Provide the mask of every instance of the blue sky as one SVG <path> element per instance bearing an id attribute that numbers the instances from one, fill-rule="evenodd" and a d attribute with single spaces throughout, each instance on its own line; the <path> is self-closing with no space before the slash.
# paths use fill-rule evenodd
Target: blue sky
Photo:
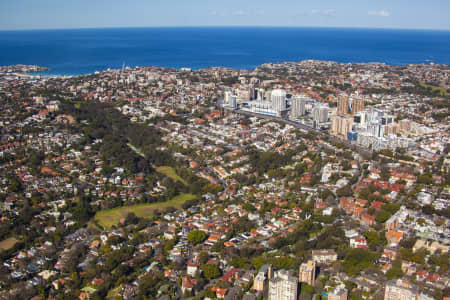
<path id="1" fill-rule="evenodd" d="M 283 0 L 127 0 L 0 0 L 0 30 L 23 29 L 82 28 L 103 27 L 141 27 L 164 26 L 308 26 L 341 27 L 398 28 L 417 29 L 441 29 L 450 30 L 450 0 Z"/>

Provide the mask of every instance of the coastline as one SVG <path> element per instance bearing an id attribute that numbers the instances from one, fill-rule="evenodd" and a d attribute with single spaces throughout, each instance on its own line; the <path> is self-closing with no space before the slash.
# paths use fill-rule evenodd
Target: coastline
<path id="1" fill-rule="evenodd" d="M 240 68 L 224 66 L 225 65 L 212 65 L 204 67 L 193 67 L 188 64 L 184 64 L 174 67 L 170 66 L 154 65 L 144 65 L 126 66 L 126 68 L 134 69 L 139 68 L 151 68 L 174 69 L 178 70 L 186 68 L 196 71 L 204 70 L 214 68 L 218 68 L 249 71 L 250 72 L 259 67 L 266 64 L 283 64 L 300 63 L 306 61 L 317 61 L 341 64 L 358 64 L 362 65 L 367 64 L 381 64 L 394 67 L 396 66 L 415 65 L 425 65 L 430 64 L 434 65 L 439 66 L 439 65 L 446 66 L 450 65 L 450 64 L 436 63 L 430 59 L 425 60 L 421 63 L 390 64 L 390 63 L 376 61 L 360 62 L 357 61 L 353 62 L 342 62 L 331 60 L 303 59 L 305 60 L 291 61 L 267 61 L 255 66 L 250 68 L 248 66 Z M 95 70 L 90 72 L 73 73 L 71 72 L 66 73 L 60 72 L 52 73 L 52 69 L 50 68 L 46 71 L 33 72 L 27 74 L 29 75 L 34 75 L 44 77 L 73 77 L 87 75 L 91 75 L 102 72 L 109 71 L 120 70 L 120 67 L 105 67 L 107 68 Z M 10 66 L 15 66 L 13 65 L 7 65 Z"/>
<path id="2" fill-rule="evenodd" d="M 384 65 L 393 67 L 398 66 L 405 66 L 403 65 L 394 65 L 382 62 L 350 62 L 346 63 L 342 62 L 328 60 L 324 60 L 304 59 L 306 60 L 295 61 L 265 62 L 250 69 L 242 68 L 232 68 L 224 66 L 211 66 L 203 68 L 192 68 L 188 66 L 182 66 L 177 68 L 151 65 L 143 66 L 126 67 L 127 69 L 154 68 L 172 70 L 180 70 L 184 68 L 190 69 L 193 71 L 198 71 L 212 69 L 230 69 L 238 71 L 240 70 L 250 72 L 254 71 L 256 69 L 268 64 L 299 64 L 305 62 L 311 61 L 325 63 L 344 64 L 367 65 Z M 43 69 L 42 71 L 30 72 L 22 72 L 8 73 L 15 76 L 34 78 L 68 78 L 82 76 L 87 76 L 107 72 L 120 71 L 122 68 L 108 68 L 87 73 L 71 74 L 53 73 L 51 68 L 36 66 Z M 427 62 L 421 63 L 412 63 L 406 65 L 424 65 L 449 66 L 446 64 L 435 64 L 433 61 L 429 60 Z M 10 65 L 0 66 L 2 68 L 24 66 L 29 66 L 22 64 Z M 34 64 L 28 67 L 36 67 Z"/>
<path id="3" fill-rule="evenodd" d="M 393 66 L 413 64 L 423 64 L 432 61 L 438 64 L 450 64 L 450 31 L 424 30 L 305 27 L 164 27 L 152 28 L 141 28 L 71 29 L 20 31 L 0 31 L 0 38 L 3 42 L 0 46 L 0 65 L 33 64 L 49 67 L 51 71 L 41 72 L 37 75 L 50 76 L 76 76 L 111 69 L 119 69 L 124 65 L 133 68 L 137 66 L 153 66 L 178 69 L 186 67 L 196 70 L 221 66 L 227 68 L 251 70 L 264 63 L 273 63 L 301 61 L 310 59 L 343 63 L 363 63 L 378 62 Z"/>

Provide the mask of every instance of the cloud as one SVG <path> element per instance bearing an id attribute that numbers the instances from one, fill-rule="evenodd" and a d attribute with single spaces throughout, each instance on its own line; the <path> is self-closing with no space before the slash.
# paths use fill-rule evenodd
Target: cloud
<path id="1" fill-rule="evenodd" d="M 374 16 L 387 17 L 391 14 L 389 12 L 385 10 L 381 10 L 377 11 L 371 10 L 373 11 L 368 11 L 368 15 Z"/>
<path id="2" fill-rule="evenodd" d="M 330 17 L 335 17 L 336 15 L 336 13 L 334 9 L 330 9 L 322 10 L 315 9 L 310 12 L 311 15 L 318 15 Z"/>
<path id="3" fill-rule="evenodd" d="M 232 14 L 236 16 L 244 16 L 249 14 L 245 11 L 243 10 L 236 10 L 238 11 L 233 11 L 233 12 Z"/>

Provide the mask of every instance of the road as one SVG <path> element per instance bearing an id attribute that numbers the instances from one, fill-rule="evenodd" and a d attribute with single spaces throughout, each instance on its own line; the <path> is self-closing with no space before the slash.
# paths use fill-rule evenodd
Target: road
<path id="1" fill-rule="evenodd" d="M 250 116 L 254 116 L 265 119 L 272 120 L 276 120 L 293 126 L 297 128 L 312 132 L 327 138 L 333 142 L 338 142 L 343 144 L 364 156 L 372 156 L 373 152 L 369 149 L 353 144 L 347 141 L 331 135 L 325 131 L 319 130 L 301 123 L 279 117 L 251 112 L 250 111 L 236 110 L 229 108 L 223 108 L 230 112 Z"/>
<path id="2" fill-rule="evenodd" d="M 358 179 L 352 186 L 352 190 L 354 190 L 354 189 L 361 181 L 364 177 L 364 170 L 360 164 L 358 171 L 359 171 L 359 174 Z"/>

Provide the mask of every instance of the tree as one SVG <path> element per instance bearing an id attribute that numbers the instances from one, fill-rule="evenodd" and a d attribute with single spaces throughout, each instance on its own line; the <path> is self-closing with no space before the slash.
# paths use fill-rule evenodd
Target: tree
<path id="1" fill-rule="evenodd" d="M 310 285 L 309 285 L 306 283 L 302 283 L 301 286 L 301 294 L 306 294 L 313 295 L 314 293 L 314 288 Z"/>
<path id="2" fill-rule="evenodd" d="M 142 299 L 146 298 L 145 299 L 154 297 L 155 296 L 157 291 L 160 284 L 163 280 L 163 277 L 160 275 L 149 274 L 144 276 L 140 279 L 140 283 L 138 291 L 138 296 Z"/>
<path id="3" fill-rule="evenodd" d="M 400 265 L 398 264 L 394 264 L 391 269 L 388 270 L 386 274 L 387 277 L 390 281 L 390 279 L 394 279 L 401 278 L 403 275 L 403 273 Z"/>
<path id="4" fill-rule="evenodd" d="M 403 248 L 407 248 L 412 249 L 415 244 L 417 240 L 418 239 L 414 236 L 408 236 L 410 237 L 403 238 L 400 242 L 400 246 Z"/>
<path id="5" fill-rule="evenodd" d="M 444 273 L 448 271 L 450 264 L 449 254 L 446 253 L 442 254 L 435 254 L 429 257 L 428 263 L 436 267 L 439 267 L 440 272 L 444 272 Z"/>
<path id="6" fill-rule="evenodd" d="M 204 241 L 206 238 L 206 233 L 200 230 L 193 230 L 195 231 L 191 231 L 188 235 L 187 238 L 189 241 L 191 243 L 195 245 L 200 243 Z"/>
<path id="7" fill-rule="evenodd" d="M 380 175 L 381 179 L 386 181 L 389 180 L 390 176 L 390 174 L 389 169 L 388 169 L 383 166 L 382 166 Z"/>
<path id="8" fill-rule="evenodd" d="M 387 221 L 392 215 L 390 212 L 383 210 L 376 216 L 376 221 L 379 223 L 383 223 Z"/>
<path id="9" fill-rule="evenodd" d="M 27 221 L 30 220 L 33 214 L 33 212 L 30 206 L 29 200 L 25 199 L 22 211 L 22 215 L 23 219 Z"/>
<path id="10" fill-rule="evenodd" d="M 10 177 L 9 180 L 9 184 L 8 191 L 13 193 L 17 193 L 23 191 L 23 187 L 24 189 L 22 182 L 18 177 L 14 175 L 15 176 Z"/>
<path id="11" fill-rule="evenodd" d="M 352 186 L 347 185 L 341 188 L 336 191 L 336 195 L 339 197 L 349 197 L 353 195 L 353 191 L 351 187 Z"/>
<path id="12" fill-rule="evenodd" d="M 376 255 L 366 250 L 357 248 L 358 249 L 352 249 L 348 250 L 343 264 L 345 272 L 349 275 L 352 276 L 356 275 L 360 273 L 361 269 L 366 268 L 374 264 L 371 262 L 376 259 Z"/>
<path id="13" fill-rule="evenodd" d="M 233 224 L 233 230 L 237 233 L 242 233 L 248 231 L 249 231 L 254 228 L 255 228 L 255 223 L 247 218 L 245 217 L 240 217 L 237 222 Z"/>
<path id="14" fill-rule="evenodd" d="M 394 214 L 400 209 L 401 205 L 399 204 L 388 203 L 382 206 L 383 210 L 387 211 L 391 214 Z"/>
<path id="15" fill-rule="evenodd" d="M 326 190 L 321 191 L 319 195 L 320 198 L 324 201 L 325 201 L 330 197 L 334 197 L 333 193 L 328 189 L 324 189 Z"/>
<path id="16" fill-rule="evenodd" d="M 417 250 L 419 251 L 414 252 L 410 249 L 404 248 L 400 248 L 399 252 L 400 256 L 403 260 L 411 261 L 414 262 L 418 264 L 424 264 L 425 262 L 425 257 L 427 256 L 427 252 L 424 248 Z"/>
<path id="17" fill-rule="evenodd" d="M 204 251 L 202 251 L 199 255 L 199 260 L 200 264 L 204 264 L 208 261 L 209 257 L 209 256 L 208 252 Z"/>
<path id="18" fill-rule="evenodd" d="M 222 240 L 217 241 L 211 248 L 211 251 L 214 252 L 221 252 L 224 248 L 224 241 Z"/>
<path id="19" fill-rule="evenodd" d="M 229 262 L 230 265 L 236 268 L 244 268 L 249 266 L 249 263 L 248 258 L 244 257 L 236 257 L 232 259 Z"/>
<path id="20" fill-rule="evenodd" d="M 346 171 L 351 169 L 351 167 L 350 163 L 346 160 L 342 162 L 342 164 L 343 170 L 344 170 Z"/>
<path id="21" fill-rule="evenodd" d="M 92 217 L 93 213 L 93 212 L 90 205 L 90 198 L 85 196 L 80 197 L 74 211 L 74 216 L 78 221 L 83 222 L 87 222 Z"/>
<path id="22" fill-rule="evenodd" d="M 428 185 L 433 183 L 432 175 L 428 173 L 429 174 L 425 173 L 427 174 L 419 175 L 417 178 L 417 183 L 420 184 L 426 184 Z"/>
<path id="23" fill-rule="evenodd" d="M 351 281 L 347 280 L 345 281 L 344 282 L 345 286 L 348 291 L 351 292 L 355 287 L 356 289 L 357 285 Z"/>
<path id="24" fill-rule="evenodd" d="M 205 264 L 201 266 L 201 268 L 203 272 L 204 277 L 209 280 L 211 279 L 218 278 L 216 277 L 220 276 L 220 271 L 217 265 L 213 264 Z"/>
<path id="25" fill-rule="evenodd" d="M 223 189 L 224 188 L 220 185 L 216 185 L 211 183 L 209 184 L 203 188 L 203 189 L 205 193 L 209 193 L 216 194 L 216 195 L 222 191 Z"/>
<path id="26" fill-rule="evenodd" d="M 243 206 L 243 209 L 247 210 L 248 212 L 252 212 L 256 210 L 256 209 L 253 205 L 249 203 L 245 203 Z"/>
<path id="27" fill-rule="evenodd" d="M 368 200 L 371 194 L 372 193 L 368 190 L 370 189 L 364 189 L 360 191 L 359 192 L 358 194 L 359 198 L 360 198 Z"/>
<path id="28" fill-rule="evenodd" d="M 137 224 L 139 221 L 139 219 L 134 212 L 129 212 L 126 217 L 125 222 L 127 224 Z"/>
<path id="29" fill-rule="evenodd" d="M 379 246 L 383 246 L 385 241 L 383 233 L 380 234 L 376 231 L 372 230 L 365 233 L 364 234 L 364 235 L 367 239 L 369 248 L 373 251 L 375 251 Z"/>

